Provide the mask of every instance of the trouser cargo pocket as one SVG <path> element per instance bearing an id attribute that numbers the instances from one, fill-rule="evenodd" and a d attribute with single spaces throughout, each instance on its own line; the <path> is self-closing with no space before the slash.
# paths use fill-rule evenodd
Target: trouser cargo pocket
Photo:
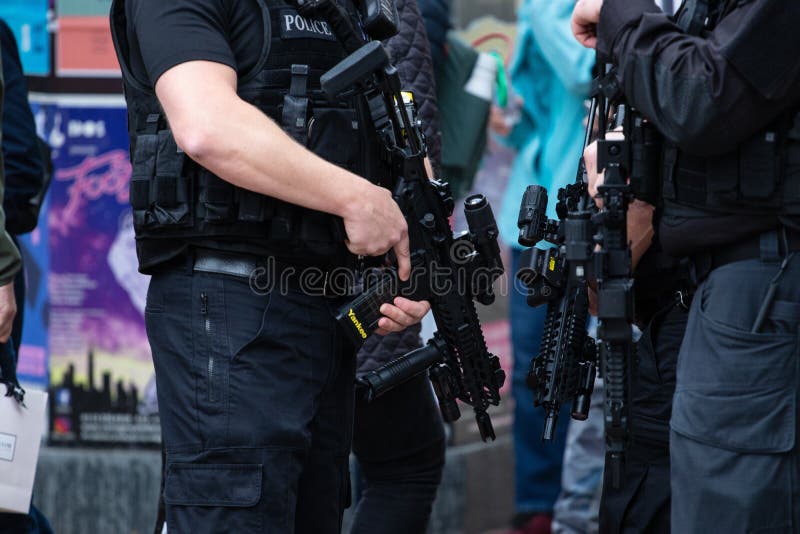
<path id="1" fill-rule="evenodd" d="M 688 328 L 678 369 L 678 384 L 674 399 L 671 426 L 674 431 L 703 443 L 729 450 L 750 453 L 777 453 L 788 452 L 794 448 L 796 429 L 797 338 L 796 334 L 772 333 L 751 333 L 717 322 L 699 308 Z"/>
<path id="2" fill-rule="evenodd" d="M 221 524 L 225 526 L 227 532 L 244 533 L 262 532 L 263 527 L 258 505 L 262 495 L 262 464 L 208 464 L 174 463 L 168 466 L 164 493 L 165 503 L 169 505 L 167 521 L 170 534 L 194 534 L 215 533 Z"/>
<path id="3" fill-rule="evenodd" d="M 795 521 L 798 471 L 797 456 L 798 348 L 797 316 L 789 328 L 781 329 L 775 313 L 781 306 L 773 306 L 768 322 L 771 332 L 753 333 L 747 327 L 753 320 L 745 314 L 755 314 L 763 292 L 757 284 L 774 276 L 773 268 L 765 268 L 760 277 L 752 276 L 751 287 L 733 283 L 722 275 L 732 277 L 738 268 L 748 275 L 747 266 L 732 264 L 729 270 L 713 273 L 693 305 L 678 362 L 677 381 L 671 420 L 671 442 L 672 527 L 675 532 L 787 533 L 798 531 Z"/>

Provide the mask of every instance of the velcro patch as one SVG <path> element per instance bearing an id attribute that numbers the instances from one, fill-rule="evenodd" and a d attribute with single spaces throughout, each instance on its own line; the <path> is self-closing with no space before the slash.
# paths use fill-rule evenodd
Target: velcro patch
<path id="1" fill-rule="evenodd" d="M 335 42 L 336 38 L 328 22 L 304 17 L 294 10 L 288 9 L 280 11 L 280 27 L 282 39 L 321 39 Z"/>

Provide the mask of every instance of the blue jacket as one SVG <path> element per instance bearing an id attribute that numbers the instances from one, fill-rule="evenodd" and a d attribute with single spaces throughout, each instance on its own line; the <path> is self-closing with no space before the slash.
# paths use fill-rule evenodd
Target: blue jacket
<path id="1" fill-rule="evenodd" d="M 591 71 L 595 61 L 595 51 L 580 46 L 571 34 L 569 21 L 575 0 L 524 0 L 518 15 L 518 32 L 516 49 L 510 72 L 513 88 L 524 101 L 520 120 L 505 142 L 517 151 L 498 220 L 501 237 L 510 245 L 520 248 L 517 242 L 518 230 L 516 224 L 522 196 L 527 185 L 536 184 L 547 187 L 550 200 L 547 213 L 554 219 L 557 189 L 575 180 L 582 149 L 585 110 L 584 103 L 590 89 Z"/>
<path id="2" fill-rule="evenodd" d="M 28 91 L 16 42 L 12 32 L 5 22 L 0 19 L 0 48 L 2 55 L 2 73 L 5 83 L 4 110 L 2 114 L 2 150 L 5 161 L 5 197 L 3 204 L 6 215 L 6 228 L 11 235 L 30 231 L 35 222 L 31 220 L 30 200 L 40 192 L 43 186 L 44 169 L 34 119 L 28 101 Z"/>

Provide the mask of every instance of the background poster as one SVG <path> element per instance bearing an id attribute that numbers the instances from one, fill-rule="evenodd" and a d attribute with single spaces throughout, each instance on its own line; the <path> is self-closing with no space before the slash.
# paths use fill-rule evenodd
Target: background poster
<path id="1" fill-rule="evenodd" d="M 144 326 L 143 314 L 148 279 L 138 273 L 128 198 L 130 170 L 124 101 L 121 97 L 35 96 L 31 97 L 39 130 L 52 146 L 55 169 L 49 199 L 48 223 L 50 260 L 48 286 L 49 300 L 49 337 L 51 412 L 51 442 L 158 444 L 160 433 L 155 409 L 153 368 Z"/>
<path id="2" fill-rule="evenodd" d="M 24 70 L 27 75 L 40 75 L 47 76 L 50 72 L 50 41 L 48 31 L 48 0 L 1 0 L 0 5 L 0 16 L 9 26 L 15 35 L 19 48 Z"/>

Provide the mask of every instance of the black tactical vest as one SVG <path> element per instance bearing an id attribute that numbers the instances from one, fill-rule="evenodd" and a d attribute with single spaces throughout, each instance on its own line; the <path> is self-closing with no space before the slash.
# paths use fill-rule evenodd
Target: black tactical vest
<path id="1" fill-rule="evenodd" d="M 692 156 L 665 142 L 663 160 L 663 196 L 667 212 L 695 217 L 706 215 L 733 214 L 777 216 L 800 216 L 800 112 L 794 109 L 754 135 L 730 153 L 709 158 Z M 701 35 L 711 30 L 737 2 L 720 0 L 688 0 L 678 13 L 677 20 L 687 33 Z"/>
<path id="2" fill-rule="evenodd" d="M 240 250 L 252 250 L 275 255 L 281 259 L 328 266 L 342 265 L 348 258 L 341 219 L 331 215 L 302 208 L 234 186 L 192 161 L 177 146 L 153 89 L 145 82 L 135 79 L 130 68 L 130 52 L 126 29 L 125 0 L 115 0 L 112 9 L 112 34 L 122 70 L 125 96 L 127 102 L 131 160 L 133 168 L 130 189 L 137 243 L 159 240 L 173 240 L 192 246 Z M 297 141 L 324 159 L 363 176 L 372 176 L 376 165 L 373 146 L 369 142 L 369 122 L 360 99 L 353 98 L 330 101 L 320 91 L 319 77 L 347 55 L 326 22 L 301 17 L 291 5 L 281 0 L 256 0 L 267 31 L 260 60 L 250 73 L 239 73 L 238 93 L 241 98 L 264 112 Z M 155 261 L 145 252 L 148 248 L 138 246 L 140 270 L 147 271 Z"/>

